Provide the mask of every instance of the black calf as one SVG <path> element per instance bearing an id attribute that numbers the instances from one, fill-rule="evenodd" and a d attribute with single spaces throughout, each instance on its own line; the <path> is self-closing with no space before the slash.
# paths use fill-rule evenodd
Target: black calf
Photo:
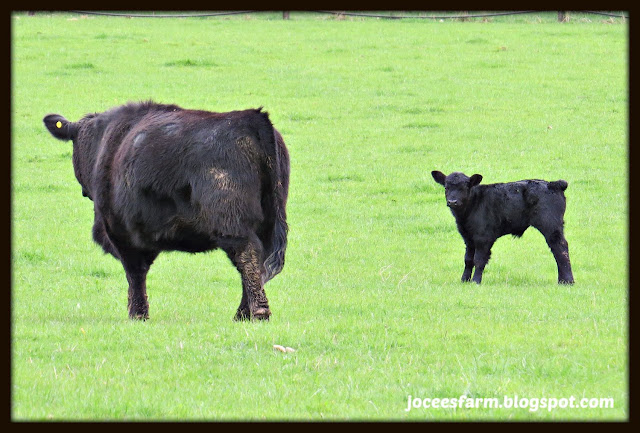
<path id="1" fill-rule="evenodd" d="M 463 282 L 472 280 L 480 285 L 483 271 L 491 255 L 491 248 L 496 240 L 503 235 L 511 234 L 519 238 L 529 226 L 533 226 L 543 234 L 556 260 L 558 269 L 558 283 L 563 284 L 573 284 L 574 280 L 569 257 L 568 244 L 563 234 L 564 224 L 563 218 L 566 206 L 566 199 L 563 192 L 569 184 L 563 180 L 549 182 L 541 180 L 523 180 L 517 182 L 479 185 L 483 177 L 477 173 L 469 177 L 462 173 L 455 172 L 447 176 L 439 171 L 432 171 L 432 175 L 436 182 L 444 186 L 447 203 L 456 220 L 457 227 L 466 245 L 465 268 L 462 277 Z M 474 266 L 476 271 L 471 278 Z"/>

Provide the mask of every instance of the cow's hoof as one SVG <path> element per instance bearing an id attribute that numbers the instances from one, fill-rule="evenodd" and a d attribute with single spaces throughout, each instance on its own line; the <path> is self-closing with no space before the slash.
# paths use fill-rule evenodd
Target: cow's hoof
<path id="1" fill-rule="evenodd" d="M 129 317 L 131 320 L 138 320 L 145 321 L 149 319 L 149 317 L 148 313 L 131 313 L 130 312 Z"/>
<path id="2" fill-rule="evenodd" d="M 149 305 L 145 298 L 144 300 L 133 300 L 129 297 L 128 304 L 128 312 L 130 320 L 140 320 L 144 321 L 149 319 Z"/>
<path id="3" fill-rule="evenodd" d="M 234 321 L 239 321 L 250 320 L 250 313 L 248 309 L 238 309 L 234 317 Z"/>
<path id="4" fill-rule="evenodd" d="M 251 314 L 251 319 L 254 320 L 269 320 L 269 318 L 271 314 L 270 310 L 267 308 L 259 308 Z"/>
<path id="5" fill-rule="evenodd" d="M 132 320 L 138 320 L 145 321 L 149 319 L 148 309 L 136 309 L 130 308 L 129 311 L 129 318 Z"/>

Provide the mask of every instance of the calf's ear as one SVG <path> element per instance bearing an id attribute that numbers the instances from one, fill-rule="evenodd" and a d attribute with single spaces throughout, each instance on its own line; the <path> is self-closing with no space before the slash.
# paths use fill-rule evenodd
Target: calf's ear
<path id="1" fill-rule="evenodd" d="M 442 172 L 438 171 L 432 171 L 431 173 L 435 181 L 440 184 L 443 185 L 445 184 L 445 179 L 446 177 Z"/>
<path id="2" fill-rule="evenodd" d="M 483 177 L 483 176 L 479 174 L 475 174 L 470 177 L 470 181 L 469 182 L 471 187 L 477 186 L 482 181 Z"/>

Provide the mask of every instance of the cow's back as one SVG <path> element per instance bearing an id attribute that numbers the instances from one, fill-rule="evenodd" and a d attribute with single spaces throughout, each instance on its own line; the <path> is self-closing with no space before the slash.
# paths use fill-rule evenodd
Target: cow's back
<path id="1" fill-rule="evenodd" d="M 244 236 L 247 230 L 255 229 L 262 219 L 261 198 L 265 153 L 260 142 L 260 128 L 269 128 L 270 124 L 258 110 L 226 113 L 214 113 L 179 109 L 171 110 L 149 111 L 134 124 L 121 129 L 114 127 L 111 145 L 116 150 L 112 153 L 105 152 L 101 163 L 109 172 L 108 181 L 101 184 L 105 190 L 110 189 L 108 209 L 127 232 L 131 240 L 137 247 L 200 251 L 216 248 L 215 239 L 220 236 Z"/>

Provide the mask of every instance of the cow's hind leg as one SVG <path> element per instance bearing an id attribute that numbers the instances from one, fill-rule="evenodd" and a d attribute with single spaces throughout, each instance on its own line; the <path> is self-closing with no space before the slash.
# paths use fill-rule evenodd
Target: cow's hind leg
<path id="1" fill-rule="evenodd" d="M 119 254 L 116 249 L 107 233 L 104 221 L 97 212 L 94 219 L 94 224 L 92 232 L 94 241 L 100 245 L 105 253 L 109 253 L 119 260 L 120 259 Z"/>
<path id="2" fill-rule="evenodd" d="M 234 320 L 238 321 L 243 320 L 249 320 L 251 317 L 250 309 L 249 307 L 247 293 L 243 284 L 242 296 L 240 304 L 234 317 Z"/>
<path id="3" fill-rule="evenodd" d="M 228 246 L 224 248 L 232 262 L 241 274 L 243 292 L 240 305 L 235 316 L 235 320 L 245 320 L 249 319 L 268 320 L 271 314 L 262 281 L 262 266 L 263 249 L 262 244 L 256 235 L 252 235 L 247 239 L 234 242 L 233 246 Z"/>
<path id="4" fill-rule="evenodd" d="M 148 299 L 146 291 L 146 277 L 150 267 L 157 256 L 159 252 L 134 250 L 120 247 L 118 250 L 124 268 L 126 273 L 126 277 L 129 284 L 128 293 L 128 312 L 131 319 L 145 320 L 149 318 L 149 308 Z"/>

